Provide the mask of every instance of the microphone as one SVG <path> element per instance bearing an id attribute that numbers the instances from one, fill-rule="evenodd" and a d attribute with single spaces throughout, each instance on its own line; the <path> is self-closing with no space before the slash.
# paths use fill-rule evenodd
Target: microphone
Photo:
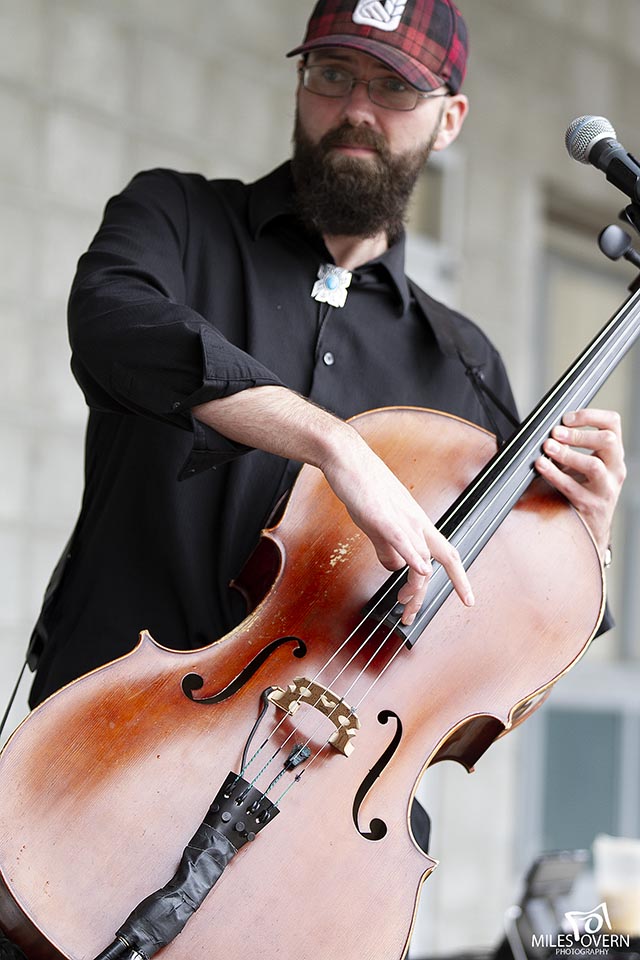
<path id="1" fill-rule="evenodd" d="M 572 121 L 566 132 L 565 141 L 568 152 L 577 161 L 585 164 L 590 163 L 605 173 L 607 180 L 619 189 L 636 203 L 640 202 L 640 164 L 616 139 L 616 131 L 606 118 L 593 116 L 582 116 Z"/>

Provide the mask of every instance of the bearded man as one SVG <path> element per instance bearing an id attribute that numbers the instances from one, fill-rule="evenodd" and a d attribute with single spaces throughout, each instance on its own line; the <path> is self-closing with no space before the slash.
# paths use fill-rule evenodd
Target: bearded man
<path id="1" fill-rule="evenodd" d="M 208 645 L 247 615 L 241 592 L 231 589 L 277 503 L 289 489 L 302 462 L 318 466 L 390 571 L 408 566 L 408 579 L 398 596 L 409 624 L 424 601 L 433 557 L 444 565 L 463 604 L 473 604 L 472 589 L 459 557 L 411 495 L 345 419 L 367 409 L 404 404 L 440 409 L 507 434 L 513 397 L 498 353 L 474 324 L 430 298 L 404 275 L 404 220 L 412 189 L 430 152 L 443 150 L 458 137 L 469 105 L 461 90 L 467 51 L 465 23 L 451 0 L 415 0 L 393 5 L 367 0 L 320 0 L 312 13 L 304 43 L 289 55 L 299 56 L 294 158 L 252 185 L 160 170 L 140 174 L 106 208 L 104 221 L 78 268 L 69 304 L 73 370 L 90 407 L 86 446 L 86 488 L 78 524 L 52 579 L 32 641 L 30 660 L 37 669 L 31 700 L 33 706 L 68 681 L 132 649 L 143 627 L 165 646 L 184 650 Z M 539 470 L 576 504 L 604 554 L 623 473 L 619 428 L 614 415 L 581 410 L 573 415 L 574 428 L 550 440 Z M 588 445 L 592 456 L 571 448 Z"/>

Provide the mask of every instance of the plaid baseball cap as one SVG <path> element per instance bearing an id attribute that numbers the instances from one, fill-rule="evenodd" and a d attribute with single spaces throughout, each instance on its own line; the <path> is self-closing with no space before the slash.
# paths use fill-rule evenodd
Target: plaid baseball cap
<path id="1" fill-rule="evenodd" d="M 312 13 L 303 43 L 288 53 L 289 57 L 323 47 L 335 46 L 348 47 L 375 57 L 420 91 L 429 91 L 445 83 L 455 94 L 459 89 L 465 76 L 467 53 L 467 33 L 465 23 L 458 9 L 450 0 L 348 0 L 319 0 Z"/>

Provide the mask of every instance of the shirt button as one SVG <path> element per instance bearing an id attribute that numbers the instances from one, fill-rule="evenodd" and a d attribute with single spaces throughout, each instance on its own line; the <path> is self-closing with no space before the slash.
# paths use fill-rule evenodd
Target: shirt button
<path id="1" fill-rule="evenodd" d="M 323 362 L 328 366 L 332 366 L 335 362 L 335 358 L 333 354 L 329 351 L 324 354 L 323 358 Z"/>

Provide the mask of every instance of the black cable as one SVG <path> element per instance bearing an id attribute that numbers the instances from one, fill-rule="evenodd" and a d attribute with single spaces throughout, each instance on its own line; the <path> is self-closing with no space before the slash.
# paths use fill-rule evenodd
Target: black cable
<path id="1" fill-rule="evenodd" d="M 27 665 L 27 661 L 26 658 L 22 667 L 10 698 L 4 715 L 1 723 L 0 724 L 0 734 L 1 736 L 13 705 Z"/>

